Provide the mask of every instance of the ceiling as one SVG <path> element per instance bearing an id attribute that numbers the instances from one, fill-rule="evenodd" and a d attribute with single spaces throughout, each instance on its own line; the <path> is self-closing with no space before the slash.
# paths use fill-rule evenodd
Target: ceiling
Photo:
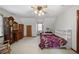
<path id="1" fill-rule="evenodd" d="M 47 7 L 46 14 L 42 16 L 40 16 L 36 15 L 31 7 L 31 5 L 4 5 L 0 6 L 0 8 L 1 8 L 9 12 L 14 15 L 15 15 L 19 17 L 32 17 L 36 18 L 37 17 L 44 17 L 42 18 L 47 17 L 54 17 L 60 15 L 63 11 L 67 10 L 70 6 L 58 5 L 48 5 Z"/>

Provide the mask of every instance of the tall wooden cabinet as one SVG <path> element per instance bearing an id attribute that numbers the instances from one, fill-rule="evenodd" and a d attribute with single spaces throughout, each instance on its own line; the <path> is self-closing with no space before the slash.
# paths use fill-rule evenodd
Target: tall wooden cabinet
<path id="1" fill-rule="evenodd" d="M 23 24 L 19 24 L 19 37 L 21 40 L 24 36 L 24 25 Z"/>
<path id="2" fill-rule="evenodd" d="M 4 22 L 3 20 L 4 24 L 4 41 L 9 40 L 11 45 L 13 42 L 14 44 L 14 42 L 23 38 L 24 36 L 24 25 L 22 24 L 18 24 L 15 20 L 14 22 L 14 18 L 12 16 L 10 17 L 4 17 Z"/>
<path id="3" fill-rule="evenodd" d="M 9 40 L 11 44 L 13 42 L 13 38 L 12 31 L 12 27 L 14 19 L 13 17 L 4 17 L 3 21 L 4 25 L 3 23 L 4 27 L 4 41 Z"/>
<path id="4" fill-rule="evenodd" d="M 19 39 L 19 24 L 18 23 L 14 21 L 13 26 L 13 31 L 12 29 L 13 33 L 12 31 L 14 41 L 20 40 Z"/>

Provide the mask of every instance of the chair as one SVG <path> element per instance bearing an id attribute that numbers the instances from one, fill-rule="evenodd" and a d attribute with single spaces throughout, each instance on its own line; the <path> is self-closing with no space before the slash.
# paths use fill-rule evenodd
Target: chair
<path id="1" fill-rule="evenodd" d="M 8 40 L 3 43 L 5 44 L 1 44 L 0 42 L 0 54 L 10 54 L 11 50 L 9 40 Z"/>

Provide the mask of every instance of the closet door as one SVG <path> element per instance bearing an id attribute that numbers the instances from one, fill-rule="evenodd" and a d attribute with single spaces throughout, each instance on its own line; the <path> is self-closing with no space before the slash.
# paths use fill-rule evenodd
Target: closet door
<path id="1" fill-rule="evenodd" d="M 32 37 L 32 26 L 31 25 L 27 25 L 26 30 L 27 28 L 27 37 Z"/>

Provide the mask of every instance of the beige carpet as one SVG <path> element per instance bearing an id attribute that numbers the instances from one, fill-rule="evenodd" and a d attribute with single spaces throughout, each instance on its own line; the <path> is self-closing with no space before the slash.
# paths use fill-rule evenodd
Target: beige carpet
<path id="1" fill-rule="evenodd" d="M 75 54 L 75 52 L 70 49 L 52 49 L 54 48 L 49 49 L 45 49 L 41 50 L 38 45 L 40 41 L 40 38 L 38 37 L 30 38 L 26 38 L 26 37 L 22 39 L 17 42 L 16 42 L 13 44 L 11 46 L 12 51 L 10 52 L 13 54 Z"/>

